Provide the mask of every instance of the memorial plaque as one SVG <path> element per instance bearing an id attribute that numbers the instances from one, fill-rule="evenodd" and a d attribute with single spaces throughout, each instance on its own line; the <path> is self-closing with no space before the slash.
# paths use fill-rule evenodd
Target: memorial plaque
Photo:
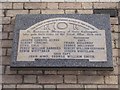
<path id="1" fill-rule="evenodd" d="M 39 68 L 43 69 L 48 68 L 46 69 L 54 68 L 58 69 L 63 68 L 82 68 L 82 69 L 86 68 L 97 69 L 101 69 L 105 68 L 108 69 L 112 69 L 113 65 L 112 60 L 112 54 L 111 37 L 109 17 L 108 15 L 81 15 L 77 14 L 57 15 L 53 15 L 49 14 L 51 15 L 17 15 L 15 24 L 14 37 L 12 53 L 11 68 L 17 68 L 15 69 L 24 68 Z"/>

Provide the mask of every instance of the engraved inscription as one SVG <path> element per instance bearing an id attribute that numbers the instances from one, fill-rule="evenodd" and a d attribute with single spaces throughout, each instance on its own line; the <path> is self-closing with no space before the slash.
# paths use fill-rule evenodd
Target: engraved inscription
<path id="1" fill-rule="evenodd" d="M 85 22 L 78 20 L 67 18 L 54 18 L 56 19 L 51 19 L 40 22 L 32 26 L 26 30 L 20 30 L 18 48 L 17 61 L 33 61 L 43 59 L 53 60 L 53 59 L 57 60 L 58 59 L 80 59 L 92 61 L 107 61 L 106 50 L 106 49 L 105 30 L 100 30 L 93 26 Z"/>

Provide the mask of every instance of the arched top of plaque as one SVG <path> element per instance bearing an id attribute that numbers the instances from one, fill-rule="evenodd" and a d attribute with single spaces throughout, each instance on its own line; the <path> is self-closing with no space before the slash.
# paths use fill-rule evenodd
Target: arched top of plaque
<path id="1" fill-rule="evenodd" d="M 88 23 L 81 20 L 74 19 L 70 18 L 51 18 L 53 19 L 49 19 L 39 22 L 32 26 L 27 29 L 25 29 L 29 32 L 33 31 L 34 33 L 34 31 L 45 30 L 82 30 L 80 29 L 84 30 L 82 29 L 87 30 L 99 30 L 99 29 L 92 25 Z"/>

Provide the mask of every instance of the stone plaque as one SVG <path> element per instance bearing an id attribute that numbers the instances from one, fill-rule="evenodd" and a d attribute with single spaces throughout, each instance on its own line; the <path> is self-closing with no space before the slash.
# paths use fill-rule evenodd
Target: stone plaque
<path id="1" fill-rule="evenodd" d="M 17 15 L 16 19 L 16 23 L 14 33 L 13 53 L 12 58 L 11 67 L 14 68 L 61 68 L 90 68 L 107 68 L 112 69 L 112 51 L 110 29 L 109 16 L 105 15 L 75 15 L 70 14 L 72 15 Z"/>

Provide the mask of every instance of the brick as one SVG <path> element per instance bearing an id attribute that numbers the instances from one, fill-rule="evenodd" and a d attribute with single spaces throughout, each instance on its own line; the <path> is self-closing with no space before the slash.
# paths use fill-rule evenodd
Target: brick
<path id="1" fill-rule="evenodd" d="M 2 58 L 2 50 L 0 50 L 0 58 Z"/>
<path id="2" fill-rule="evenodd" d="M 24 88 L 28 90 L 33 88 L 34 89 L 38 89 L 39 88 L 41 90 L 40 88 L 42 88 L 42 86 L 41 85 L 29 84 L 17 84 L 17 86 L 18 90 L 22 90 L 19 88 Z"/>
<path id="3" fill-rule="evenodd" d="M 29 2 L 41 2 L 41 0 L 29 0 Z"/>
<path id="4" fill-rule="evenodd" d="M 110 23 L 113 24 L 118 24 L 118 18 L 110 18 Z"/>
<path id="5" fill-rule="evenodd" d="M 13 3 L 13 9 L 23 9 L 23 3 Z"/>
<path id="6" fill-rule="evenodd" d="M 33 74 L 31 75 L 40 74 L 38 75 L 42 74 L 42 71 L 39 71 L 35 70 L 37 71 L 31 70 L 28 71 L 20 70 L 19 69 L 18 74 L 23 74 L 21 75 L 25 74 L 27 75 L 31 74 L 29 75 Z"/>
<path id="7" fill-rule="evenodd" d="M 12 50 L 13 49 L 9 48 L 7 50 L 7 54 L 9 57 L 12 53 Z"/>
<path id="8" fill-rule="evenodd" d="M 36 83 L 36 76 L 34 75 L 24 75 L 24 83 Z"/>
<path id="9" fill-rule="evenodd" d="M 3 88 L 10 89 L 10 88 L 14 90 L 15 90 L 16 85 L 3 85 Z"/>
<path id="10" fill-rule="evenodd" d="M 17 15 L 18 14 L 28 14 L 28 10 L 9 10 L 6 12 L 6 16 L 9 16 L 13 17 Z"/>
<path id="11" fill-rule="evenodd" d="M 13 30 L 13 25 L 4 25 L 3 27 L 3 31 L 8 32 L 14 31 Z"/>
<path id="12" fill-rule="evenodd" d="M 57 74 L 57 71 L 45 71 L 45 74 Z"/>
<path id="13" fill-rule="evenodd" d="M 2 31 L 3 25 L 0 25 L 0 33 L 2 33 Z"/>
<path id="14" fill-rule="evenodd" d="M 0 18 L 0 25 L 2 25 L 2 18 Z"/>
<path id="15" fill-rule="evenodd" d="M 113 32 L 119 32 L 118 27 L 118 25 L 111 25 L 111 28 Z"/>
<path id="16" fill-rule="evenodd" d="M 25 3 L 25 4 L 24 8 L 27 9 L 45 9 L 47 7 L 47 3 Z"/>
<path id="17" fill-rule="evenodd" d="M 100 2 L 110 2 L 112 0 L 100 0 Z"/>
<path id="18" fill-rule="evenodd" d="M 40 14 L 40 10 L 30 10 L 30 14 Z"/>
<path id="19" fill-rule="evenodd" d="M 11 20 L 11 18 L 9 17 L 3 17 L 2 20 L 2 24 L 10 24 Z"/>
<path id="20" fill-rule="evenodd" d="M 2 34 L 2 39 L 8 39 L 8 33 L 4 32 Z"/>
<path id="21" fill-rule="evenodd" d="M 64 0 L 64 2 L 76 2 L 76 0 Z"/>
<path id="22" fill-rule="evenodd" d="M 100 9 L 105 8 L 117 8 L 117 3 L 94 3 L 94 8 L 102 8 Z"/>
<path id="23" fill-rule="evenodd" d="M 59 9 L 81 9 L 81 3 L 59 3 Z"/>
<path id="24" fill-rule="evenodd" d="M 63 83 L 63 79 L 62 75 L 46 75 L 42 76 L 39 76 L 38 79 L 38 83 L 42 83 L 40 84 L 45 83 Z"/>
<path id="25" fill-rule="evenodd" d="M 92 9 L 93 7 L 93 3 L 82 3 L 82 8 L 85 9 Z"/>
<path id="26" fill-rule="evenodd" d="M 2 10 L 2 3 L 0 3 L 0 10 Z"/>
<path id="27" fill-rule="evenodd" d="M 56 0 L 58 1 L 54 0 L 40 0 L 43 2 L 64 2 L 64 0 Z"/>
<path id="28" fill-rule="evenodd" d="M 118 16 L 118 21 L 120 26 L 120 16 Z"/>
<path id="29" fill-rule="evenodd" d="M 118 40 L 116 40 L 115 43 L 116 43 L 115 47 L 118 49 L 120 49 L 120 41 Z"/>
<path id="30" fill-rule="evenodd" d="M 118 65 L 120 65 L 120 60 L 119 62 L 120 58 L 120 57 L 116 57 L 118 62 Z M 117 72 L 120 74 L 120 71 Z M 119 70 L 120 70 L 120 69 L 119 68 Z"/>
<path id="31" fill-rule="evenodd" d="M 99 90 L 96 88 L 86 88 L 83 90 Z"/>
<path id="32" fill-rule="evenodd" d="M 79 88 L 83 88 L 83 86 L 84 85 L 79 85 L 75 84 L 77 85 L 70 84 L 68 85 L 57 85 L 57 89 L 59 90 L 63 90 L 63 88 L 74 88 L 74 89 L 78 88 L 79 90 Z M 60 88 L 62 89 L 59 89 Z M 80 90 L 81 90 L 82 89 L 80 89 Z M 85 89 L 83 89 L 83 90 L 84 90 Z"/>
<path id="33" fill-rule="evenodd" d="M 76 0 L 76 2 L 99 2 L 99 0 L 84 0 L 86 1 L 82 0 Z"/>
<path id="34" fill-rule="evenodd" d="M 74 75 L 65 75 L 64 78 L 64 82 L 67 83 L 77 83 L 77 77 Z"/>
<path id="35" fill-rule="evenodd" d="M 115 41 L 116 40 L 112 41 L 112 47 L 114 50 L 116 45 Z"/>
<path id="36" fill-rule="evenodd" d="M 7 0 L 7 2 L 29 2 L 29 0 Z"/>
<path id="37" fill-rule="evenodd" d="M 118 12 L 117 9 L 94 9 L 93 12 L 94 10 L 94 14 L 108 14 L 112 17 L 117 17 L 118 16 Z"/>
<path id="38" fill-rule="evenodd" d="M 10 66 L 6 66 L 5 73 L 5 74 L 9 74 L 7 75 L 12 74 L 17 74 L 17 71 L 14 71 L 10 70 Z"/>
<path id="39" fill-rule="evenodd" d="M 113 49 L 112 52 L 113 52 L 113 56 L 116 57 L 118 56 L 118 49 Z"/>
<path id="40" fill-rule="evenodd" d="M 10 57 L 8 56 L 2 56 L 2 65 L 9 65 L 10 63 Z"/>
<path id="41" fill-rule="evenodd" d="M 118 70 L 118 75 L 120 76 L 120 70 L 120 69 L 119 69 Z M 120 81 L 120 77 L 119 77 L 118 77 L 119 79 Z M 117 67 L 120 68 L 120 66 L 119 66 Z M 119 57 L 118 59 L 120 59 Z M 119 64 L 120 65 L 120 61 Z"/>
<path id="42" fill-rule="evenodd" d="M 15 17 L 11 17 L 11 25 L 15 25 Z"/>
<path id="43" fill-rule="evenodd" d="M 58 74 L 67 74 L 72 75 L 76 74 L 77 76 L 78 72 L 79 71 L 58 71 Z"/>
<path id="44" fill-rule="evenodd" d="M 112 40 L 118 40 L 119 38 L 119 33 L 114 33 L 110 34 L 112 35 Z"/>
<path id="45" fill-rule="evenodd" d="M 5 9 L 12 9 L 12 3 L 8 3 L 4 2 L 6 3 L 2 3 L 2 8 Z"/>
<path id="46" fill-rule="evenodd" d="M 120 32 L 120 25 L 118 25 L 118 32 Z"/>
<path id="47" fill-rule="evenodd" d="M 2 56 L 2 48 L 0 51 L 0 60 Z"/>
<path id="48" fill-rule="evenodd" d="M 97 85 L 85 85 L 85 90 L 88 89 L 89 90 L 90 89 L 97 90 Z"/>
<path id="49" fill-rule="evenodd" d="M 2 48 L 2 54 L 3 56 L 6 55 L 7 49 L 6 48 Z"/>
<path id="50" fill-rule="evenodd" d="M 2 40 L 2 47 L 12 47 L 12 40 Z"/>
<path id="51" fill-rule="evenodd" d="M 9 84 L 7 83 L 11 84 L 14 83 L 12 84 L 17 83 L 15 84 L 19 83 L 22 83 L 22 76 L 18 75 L 3 75 L 2 78 L 2 82 L 5 84 Z"/>
<path id="52" fill-rule="evenodd" d="M 105 83 L 108 84 L 118 84 L 118 76 L 105 76 Z"/>
<path id="53" fill-rule="evenodd" d="M 104 80 L 103 76 L 78 76 L 78 83 L 85 84 L 104 84 Z"/>
<path id="54" fill-rule="evenodd" d="M 120 16 L 120 9 L 118 12 L 118 16 Z"/>
<path id="55" fill-rule="evenodd" d="M 75 14 L 75 11 L 77 10 L 65 10 L 65 14 Z"/>
<path id="56" fill-rule="evenodd" d="M 42 10 L 41 13 L 44 14 L 64 14 L 64 10 Z"/>
<path id="57" fill-rule="evenodd" d="M 3 17 L 4 17 L 4 14 L 5 10 L 0 10 L 0 16 Z"/>
<path id="58" fill-rule="evenodd" d="M 58 3 L 48 3 L 47 6 L 48 9 L 58 9 Z"/>
<path id="59" fill-rule="evenodd" d="M 10 32 L 8 38 L 9 39 L 13 39 L 13 32 Z"/>
<path id="60" fill-rule="evenodd" d="M 51 90 L 56 90 L 56 86 L 54 85 L 44 85 L 44 90 L 53 89 Z"/>
<path id="61" fill-rule="evenodd" d="M 117 58 L 119 57 L 114 57 L 113 55 L 113 60 L 112 58 L 113 62 L 114 68 L 118 66 L 119 64 L 119 60 Z"/>
<path id="62" fill-rule="evenodd" d="M 3 75 L 5 74 L 5 66 L 2 66 L 2 72 L 0 72 L 1 75 Z M 2 73 L 3 74 L 1 74 L 1 73 Z"/>
<path id="63" fill-rule="evenodd" d="M 93 14 L 93 10 L 77 10 L 77 13 L 82 14 Z"/>
<path id="64" fill-rule="evenodd" d="M 118 88 L 118 85 L 98 85 L 98 88 L 106 88 L 107 90 L 107 88 L 111 90 L 110 88 L 114 88 Z M 113 89 L 113 90 L 114 90 L 115 89 Z M 116 89 L 116 90 L 117 90 L 118 89 Z"/>

